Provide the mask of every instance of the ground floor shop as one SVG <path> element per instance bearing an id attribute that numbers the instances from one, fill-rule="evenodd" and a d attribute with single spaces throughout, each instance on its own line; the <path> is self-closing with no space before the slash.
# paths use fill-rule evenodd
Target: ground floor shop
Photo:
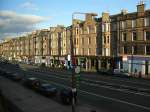
<path id="1" fill-rule="evenodd" d="M 150 57 L 138 56 L 124 56 L 123 59 L 123 70 L 128 72 L 129 73 L 133 75 L 139 75 L 146 76 L 150 75 Z"/>

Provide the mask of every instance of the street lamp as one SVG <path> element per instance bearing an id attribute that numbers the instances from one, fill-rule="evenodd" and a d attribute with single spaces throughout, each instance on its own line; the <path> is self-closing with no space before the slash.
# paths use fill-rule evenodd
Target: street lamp
<path id="1" fill-rule="evenodd" d="M 77 91 L 76 88 L 76 81 L 75 72 L 74 67 L 75 69 L 73 61 L 74 51 L 73 38 L 73 22 L 74 24 L 73 20 L 74 22 L 74 17 L 76 14 L 81 15 L 86 15 L 87 13 L 78 12 L 74 12 L 72 15 L 72 33 L 70 34 L 72 34 L 70 38 L 71 52 L 71 57 L 72 67 L 73 65 L 72 70 L 72 112 L 75 112 L 75 97 L 78 97 L 76 96 L 75 96 Z"/>

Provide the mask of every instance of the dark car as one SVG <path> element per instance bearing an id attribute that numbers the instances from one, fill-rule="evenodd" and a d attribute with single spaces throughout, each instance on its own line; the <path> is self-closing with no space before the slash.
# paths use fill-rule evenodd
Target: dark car
<path id="1" fill-rule="evenodd" d="M 61 100 L 63 104 L 71 104 L 72 102 L 72 96 L 73 98 L 72 90 L 70 89 L 62 89 L 60 92 L 60 94 Z M 75 103 L 77 103 L 77 91 L 75 94 Z"/>
<path id="2" fill-rule="evenodd" d="M 41 83 L 40 80 L 34 77 L 29 77 L 31 78 L 28 78 L 23 81 L 23 85 L 29 88 L 34 89 L 36 89 L 34 90 L 38 89 Z"/>
<path id="3" fill-rule="evenodd" d="M 53 86 L 49 84 L 45 83 L 43 84 L 41 84 L 38 89 L 38 93 L 39 92 L 44 95 L 49 97 L 52 96 L 56 96 L 57 92 L 57 91 L 56 87 Z"/>
<path id="4" fill-rule="evenodd" d="M 9 77 L 14 81 L 20 81 L 24 78 L 23 77 L 21 74 L 15 73 L 11 75 L 13 76 Z"/>
<path id="5" fill-rule="evenodd" d="M 9 71 L 5 71 L 7 72 L 3 75 L 7 78 L 11 78 L 13 73 Z"/>
<path id="6" fill-rule="evenodd" d="M 6 75 L 6 71 L 5 71 L 2 69 L 0 69 L 0 75 L 2 76 Z"/>

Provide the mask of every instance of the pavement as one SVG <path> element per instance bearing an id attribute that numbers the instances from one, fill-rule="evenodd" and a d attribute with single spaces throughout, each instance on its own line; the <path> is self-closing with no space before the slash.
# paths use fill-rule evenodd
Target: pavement
<path id="1" fill-rule="evenodd" d="M 42 96 L 29 89 L 25 88 L 21 85 L 15 82 L 11 81 L 8 79 L 1 77 L 0 78 L 0 88 L 2 91 L 2 93 L 6 99 L 7 98 L 10 102 L 12 102 L 15 108 L 18 108 L 19 112 L 71 112 L 71 106 L 67 106 L 57 102 L 52 99 Z M 91 110 L 96 110 L 96 112 L 105 112 L 89 105 L 78 104 L 76 107 L 76 112 L 91 112 Z"/>

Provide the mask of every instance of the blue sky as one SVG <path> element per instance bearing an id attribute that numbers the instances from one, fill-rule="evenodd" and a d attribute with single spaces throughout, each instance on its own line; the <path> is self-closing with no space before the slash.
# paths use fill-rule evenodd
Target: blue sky
<path id="1" fill-rule="evenodd" d="M 30 30 L 34 30 L 38 28 L 38 29 L 47 28 L 51 26 L 55 26 L 58 24 L 62 24 L 66 26 L 67 26 L 71 24 L 71 16 L 73 12 L 94 12 L 98 14 L 98 17 L 100 17 L 102 12 L 105 11 L 110 11 L 108 12 L 112 15 L 113 14 L 120 13 L 121 8 L 122 9 L 127 9 L 129 13 L 130 12 L 136 11 L 136 7 L 137 3 L 141 0 L 1 0 L 0 3 L 0 39 L 2 36 L 13 35 L 18 35 L 24 32 L 30 32 Z M 150 9 L 150 0 L 144 0 L 146 4 L 146 9 Z M 9 15 L 9 19 L 7 21 L 3 19 L 7 17 L 8 17 Z M 7 28 L 5 24 L 4 24 L 6 21 L 7 25 Z M 19 27 L 24 27 L 25 28 L 21 28 Z M 7 30 L 8 32 L 4 31 Z M 14 26 L 15 28 L 12 27 Z"/>

